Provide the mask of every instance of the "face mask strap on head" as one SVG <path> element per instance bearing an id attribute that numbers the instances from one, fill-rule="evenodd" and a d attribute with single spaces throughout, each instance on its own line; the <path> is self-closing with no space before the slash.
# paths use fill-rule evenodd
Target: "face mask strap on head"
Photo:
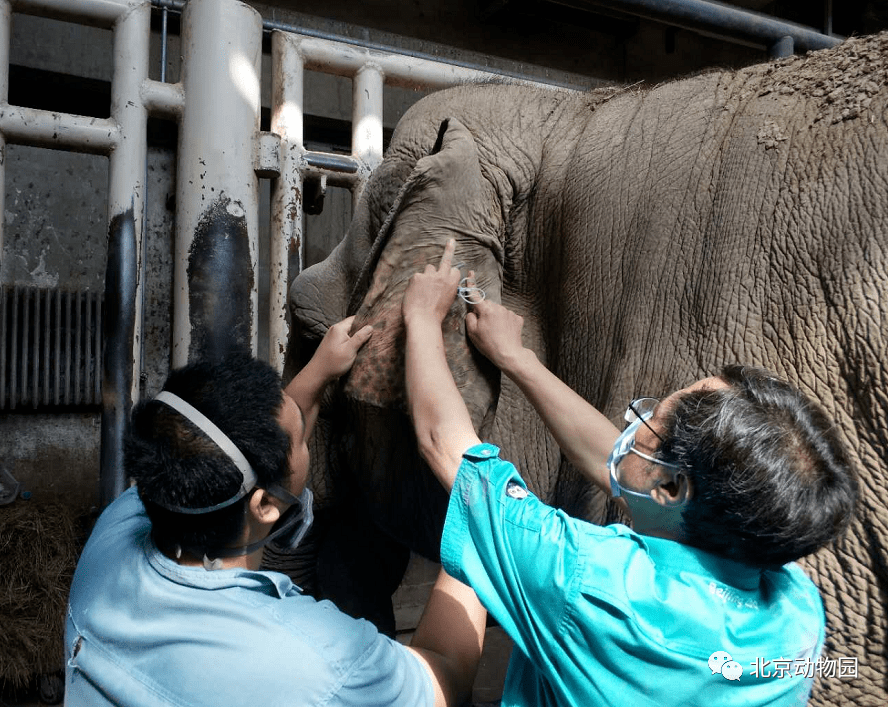
<path id="1" fill-rule="evenodd" d="M 172 408 L 195 425 L 215 443 L 231 460 L 243 475 L 241 487 L 235 495 L 225 501 L 208 507 L 196 508 L 183 507 L 154 501 L 158 506 L 173 512 L 187 514 L 206 514 L 230 506 L 248 494 L 257 484 L 257 476 L 249 463 L 243 454 L 227 435 L 198 410 L 176 395 L 167 391 L 162 391 L 154 399 Z"/>

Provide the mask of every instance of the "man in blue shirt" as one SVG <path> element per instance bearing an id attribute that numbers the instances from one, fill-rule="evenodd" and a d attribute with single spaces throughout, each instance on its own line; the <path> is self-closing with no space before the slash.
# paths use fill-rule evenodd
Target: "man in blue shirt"
<path id="1" fill-rule="evenodd" d="M 184 705 L 329 705 L 458 705 L 469 694 L 480 654 L 486 615 L 470 588 L 441 573 L 409 649 L 380 634 L 370 623 L 346 616 L 330 603 L 306 597 L 283 573 L 259 570 L 265 544 L 294 549 L 311 521 L 311 495 L 306 489 L 309 438 L 326 384 L 350 369 L 358 350 L 372 333 L 369 326 L 349 336 L 350 318 L 331 327 L 312 359 L 283 391 L 275 370 L 245 354 L 234 355 L 217 362 L 198 362 L 172 372 L 159 395 L 135 408 L 125 453 L 126 469 L 137 485 L 111 504 L 100 517 L 81 556 L 71 588 L 66 629 L 66 704 L 72 707 Z"/>
<path id="2" fill-rule="evenodd" d="M 526 393 L 569 459 L 600 488 L 613 495 L 632 518 L 634 530 L 620 524 L 601 528 L 572 518 L 540 502 L 494 445 L 481 443 L 446 364 L 441 327 L 462 276 L 451 264 L 454 245 L 448 242 L 440 266 L 414 275 L 404 297 L 408 402 L 421 452 L 451 497 L 441 548 L 444 569 L 468 583 L 516 643 L 504 687 L 503 706 L 588 705 L 805 705 L 823 640 L 825 620 L 817 589 L 793 561 L 834 540 L 850 522 L 857 486 L 841 446 L 822 410 L 789 385 L 758 369 L 731 367 L 658 401 L 648 398 L 629 403 L 624 433 L 548 371 L 521 342 L 521 318 L 496 304 L 481 301 L 465 318 L 473 343 Z M 760 669 L 777 660 L 789 667 L 780 674 Z"/>

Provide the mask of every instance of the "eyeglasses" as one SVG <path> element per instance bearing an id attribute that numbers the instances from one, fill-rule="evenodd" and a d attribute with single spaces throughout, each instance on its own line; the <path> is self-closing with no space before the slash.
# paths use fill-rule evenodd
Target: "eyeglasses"
<path id="1" fill-rule="evenodd" d="M 656 408 L 659 404 L 661 400 L 651 397 L 638 398 L 630 402 L 624 414 L 624 419 L 629 425 L 639 419 L 662 443 L 663 439 L 646 421 L 651 418 Z"/>
<path id="2" fill-rule="evenodd" d="M 660 403 L 659 399 L 648 397 L 638 398 L 630 402 L 624 415 L 624 420 L 629 424 L 639 421 L 653 434 L 662 442 L 666 440 L 647 422 L 653 415 L 656 408 Z M 666 467 L 678 469 L 680 466 L 668 463 L 641 452 L 634 448 L 634 434 L 631 443 L 627 450 L 646 460 Z"/>

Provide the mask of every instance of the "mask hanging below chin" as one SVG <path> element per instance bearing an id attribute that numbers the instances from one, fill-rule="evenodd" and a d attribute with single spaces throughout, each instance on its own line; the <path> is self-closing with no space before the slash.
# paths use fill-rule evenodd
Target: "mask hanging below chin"
<path id="1" fill-rule="evenodd" d="M 307 534 L 313 522 L 313 493 L 307 486 L 293 504 L 283 512 L 266 537 L 248 545 L 223 548 L 211 551 L 195 550 L 186 546 L 185 550 L 198 557 L 203 556 L 203 564 L 206 570 L 222 569 L 222 558 L 228 558 L 249 555 L 267 545 L 278 552 L 286 554 L 295 551 Z"/>

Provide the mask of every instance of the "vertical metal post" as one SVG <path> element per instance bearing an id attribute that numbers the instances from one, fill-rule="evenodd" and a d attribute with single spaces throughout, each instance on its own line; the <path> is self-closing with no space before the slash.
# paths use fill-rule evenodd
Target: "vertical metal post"
<path id="1" fill-rule="evenodd" d="M 165 6 L 162 10 L 161 48 L 160 82 L 162 83 L 166 82 L 168 35 L 168 11 Z"/>
<path id="2" fill-rule="evenodd" d="M 260 121 L 261 15 L 237 0 L 190 0 L 183 11 L 183 79 L 185 103 L 179 136 L 173 302 L 173 366 L 180 366 L 197 357 L 218 357 L 235 348 L 248 347 L 255 355 L 258 343 L 257 311 L 258 211 L 258 178 L 254 171 Z"/>
<path id="3" fill-rule="evenodd" d="M 268 362 L 279 371 L 283 371 L 289 332 L 286 314 L 289 274 L 289 253 L 291 248 L 297 249 L 298 271 L 302 270 L 304 259 L 303 226 L 303 182 L 301 168 L 303 146 L 303 106 L 304 62 L 297 37 L 289 33 L 274 31 L 272 35 L 272 100 L 271 131 L 280 136 L 281 171 L 279 177 L 272 182 L 271 215 L 269 342 Z"/>
<path id="4" fill-rule="evenodd" d="M 363 162 L 372 170 L 381 163 L 383 155 L 383 96 L 384 74 L 381 67 L 373 63 L 367 63 L 358 70 L 353 80 L 352 155 Z"/>
<path id="5" fill-rule="evenodd" d="M 792 36 L 783 36 L 778 40 L 771 44 L 768 49 L 770 58 L 775 59 L 788 57 L 794 54 L 795 44 Z"/>
<path id="6" fill-rule="evenodd" d="M 0 0 L 0 105 L 4 106 L 8 104 L 9 69 L 9 59 L 11 28 L 11 18 L 12 12 L 9 0 Z M 4 249 L 4 242 L 5 220 L 2 216 L 5 212 L 5 176 L 6 154 L 6 137 L 0 132 L 0 262 L 2 262 Z"/>
<path id="7" fill-rule="evenodd" d="M 126 481 L 123 466 L 123 440 L 132 405 L 138 400 L 141 365 L 141 245 L 144 232 L 145 181 L 147 157 L 147 111 L 141 101 L 140 88 L 148 76 L 150 21 L 150 4 L 147 0 L 121 15 L 114 26 L 114 68 L 111 91 L 111 117 L 120 128 L 121 141 L 109 156 L 109 241 L 105 285 L 107 315 L 104 319 L 103 400 L 100 465 L 100 496 L 102 505 L 106 505 L 126 489 Z"/>

